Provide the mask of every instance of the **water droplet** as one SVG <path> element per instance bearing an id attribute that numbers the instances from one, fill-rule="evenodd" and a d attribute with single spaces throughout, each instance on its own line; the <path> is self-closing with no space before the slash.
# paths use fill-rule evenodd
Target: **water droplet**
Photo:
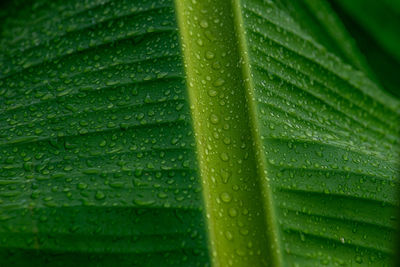
<path id="1" fill-rule="evenodd" d="M 164 199 L 168 197 L 169 196 L 165 193 L 163 192 L 158 193 L 157 195 L 160 199 Z"/>
<path id="2" fill-rule="evenodd" d="M 200 39 L 197 39 L 197 43 L 199 46 L 203 46 L 203 44 L 204 44 L 202 39 L 198 38 Z"/>
<path id="3" fill-rule="evenodd" d="M 230 202 L 231 200 L 231 196 L 228 194 L 230 193 L 224 192 L 219 196 L 221 196 L 221 200 L 226 203 Z"/>
<path id="4" fill-rule="evenodd" d="M 233 239 L 233 235 L 230 231 L 226 231 L 225 234 L 226 239 L 230 241 L 231 240 Z"/>
<path id="5" fill-rule="evenodd" d="M 228 183 L 230 176 L 231 175 L 229 170 L 227 170 L 221 169 L 220 174 L 221 174 L 222 182 L 226 184 L 227 183 Z"/>
<path id="6" fill-rule="evenodd" d="M 236 249 L 236 254 L 240 256 L 245 256 L 245 251 L 242 249 Z"/>
<path id="7" fill-rule="evenodd" d="M 216 96 L 217 95 L 217 91 L 213 89 L 211 89 L 208 91 L 208 95 L 212 97 Z"/>
<path id="8" fill-rule="evenodd" d="M 205 55 L 206 59 L 213 59 L 215 55 L 214 54 L 213 52 L 209 51 L 207 51 Z"/>
<path id="9" fill-rule="evenodd" d="M 229 157 L 227 153 L 223 152 L 220 154 L 220 157 L 223 162 L 224 161 L 228 161 L 229 159 Z"/>
<path id="10" fill-rule="evenodd" d="M 238 213 L 236 209 L 232 207 L 233 208 L 230 208 L 228 212 L 229 214 L 229 216 L 234 217 L 236 217 Z"/>
<path id="11" fill-rule="evenodd" d="M 207 21 L 205 20 L 201 20 L 200 22 L 200 26 L 203 28 L 207 28 L 209 26 Z"/>
<path id="12" fill-rule="evenodd" d="M 248 229 L 240 229 L 240 231 L 239 232 L 243 235 L 248 235 L 249 232 Z"/>
<path id="13" fill-rule="evenodd" d="M 77 188 L 81 190 L 85 189 L 89 186 L 87 184 L 80 182 L 82 183 L 78 183 Z"/>
<path id="14" fill-rule="evenodd" d="M 97 200 L 101 200 L 105 198 L 105 194 L 103 192 L 99 191 L 97 191 L 95 197 Z"/>
<path id="15" fill-rule="evenodd" d="M 231 139 L 229 137 L 225 137 L 223 140 L 224 144 L 229 145 L 231 143 Z"/>
<path id="16" fill-rule="evenodd" d="M 225 80 L 221 78 L 219 78 L 215 81 L 214 81 L 213 85 L 217 87 L 222 86 L 225 82 Z"/>
<path id="17" fill-rule="evenodd" d="M 214 124 L 217 124 L 219 121 L 219 119 L 217 115 L 215 114 L 211 114 L 210 117 L 210 122 Z"/>

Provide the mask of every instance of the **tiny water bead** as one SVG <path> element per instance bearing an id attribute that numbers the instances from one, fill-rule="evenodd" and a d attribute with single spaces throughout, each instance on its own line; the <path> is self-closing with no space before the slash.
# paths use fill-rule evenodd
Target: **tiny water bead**
<path id="1" fill-rule="evenodd" d="M 220 78 L 216 79 L 213 83 L 213 84 L 215 87 L 219 87 L 223 85 L 225 82 L 226 81 L 222 78 Z"/>
<path id="2" fill-rule="evenodd" d="M 236 208 L 232 208 L 234 207 L 230 208 L 228 214 L 229 212 L 229 216 L 234 217 L 235 217 L 239 214 L 238 213 L 237 211 Z"/>
<path id="3" fill-rule="evenodd" d="M 209 60 L 214 58 L 215 56 L 215 54 L 214 53 L 210 51 L 206 51 L 205 58 Z"/>
<path id="4" fill-rule="evenodd" d="M 227 240 L 230 241 L 233 239 L 233 235 L 230 231 L 226 231 L 224 234 Z"/>
<path id="5" fill-rule="evenodd" d="M 221 160 L 226 162 L 227 161 L 229 160 L 229 155 L 227 153 L 223 152 L 220 154 L 220 156 Z"/>
<path id="6" fill-rule="evenodd" d="M 222 192 L 220 196 L 222 201 L 226 203 L 230 202 L 231 201 L 231 197 L 229 193 L 225 192 Z"/>
<path id="7" fill-rule="evenodd" d="M 213 124 L 217 124 L 219 121 L 219 117 L 215 114 L 211 114 L 210 117 L 210 122 Z"/>
<path id="8" fill-rule="evenodd" d="M 209 89 L 208 91 L 208 95 L 212 97 L 216 96 L 218 93 L 218 91 L 213 89 Z"/>
<path id="9" fill-rule="evenodd" d="M 97 191 L 95 195 L 95 198 L 98 200 L 102 200 L 106 197 L 104 193 L 101 191 Z"/>
<path id="10" fill-rule="evenodd" d="M 208 28 L 208 22 L 205 20 L 201 20 L 200 22 L 200 26 L 203 28 Z"/>

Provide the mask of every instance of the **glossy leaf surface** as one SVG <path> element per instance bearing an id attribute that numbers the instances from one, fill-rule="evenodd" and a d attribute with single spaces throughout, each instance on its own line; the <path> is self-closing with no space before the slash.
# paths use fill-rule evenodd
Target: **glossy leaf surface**
<path id="1" fill-rule="evenodd" d="M 218 1 L 126 0 L 57 1 L 39 0 L 8 2 L 0 15 L 0 207 L 0 265 L 105 266 L 289 266 L 387 266 L 393 262 L 396 227 L 400 101 L 372 80 L 375 75 L 340 20 L 326 1 L 268 1 L 256 0 Z"/>

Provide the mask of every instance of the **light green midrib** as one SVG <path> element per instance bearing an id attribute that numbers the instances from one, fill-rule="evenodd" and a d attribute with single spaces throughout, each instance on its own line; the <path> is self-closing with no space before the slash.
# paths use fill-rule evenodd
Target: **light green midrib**
<path id="1" fill-rule="evenodd" d="M 205 0 L 191 1 L 175 0 L 176 11 L 187 80 L 188 92 L 198 153 L 198 162 L 200 171 L 208 230 L 210 254 L 213 266 L 282 266 L 278 232 L 275 220 L 274 209 L 271 192 L 266 174 L 266 164 L 257 122 L 257 113 L 253 98 L 253 84 L 251 78 L 244 29 L 243 29 L 240 3 L 236 0 L 222 0 L 216 3 Z M 234 107 L 224 113 L 223 108 L 216 108 L 218 116 L 222 118 L 229 112 L 232 118 L 235 114 L 242 118 L 236 122 L 236 127 L 244 129 L 245 134 L 248 139 L 247 146 L 242 152 L 216 145 L 212 148 L 213 131 L 207 127 L 205 121 L 209 124 L 209 114 L 213 115 L 207 108 L 214 109 L 218 101 L 208 96 L 204 90 L 214 87 L 212 85 L 206 86 L 200 82 L 201 77 L 215 77 L 222 76 L 219 69 L 214 69 L 209 63 L 201 68 L 197 67 L 205 62 L 200 56 L 207 52 L 207 48 L 214 49 L 223 54 L 227 50 L 233 52 L 221 60 L 223 66 L 232 63 L 226 70 L 233 74 L 224 82 L 231 85 L 230 89 L 239 95 L 227 93 L 224 99 Z M 227 163 L 214 155 L 227 152 L 231 159 L 236 158 L 246 158 L 246 153 L 250 154 L 249 158 L 242 167 L 244 174 L 236 174 L 232 170 L 231 181 L 239 182 L 241 177 L 247 175 L 254 180 L 244 181 L 249 187 L 245 193 L 230 190 L 231 184 L 213 183 L 213 171 L 218 174 Z M 220 39 L 216 38 L 214 46 L 207 46 L 207 41 L 200 46 L 196 45 L 197 33 L 208 33 L 199 24 L 203 15 L 207 14 L 209 18 L 213 16 L 209 14 L 217 11 L 219 9 L 218 17 L 222 20 L 219 26 L 212 25 L 209 29 L 217 28 Z M 232 193 L 232 201 L 237 196 L 239 201 L 244 201 L 244 208 L 235 203 L 240 212 L 247 207 L 251 215 L 241 217 L 251 218 L 242 226 L 238 227 L 223 209 L 229 210 L 221 195 L 226 192 Z M 234 140 L 238 138 L 238 129 L 230 129 L 227 134 Z M 251 250 L 255 255 L 242 253 L 241 248 L 248 246 L 252 244 Z M 222 231 L 232 233 L 233 239 L 227 242 Z M 248 236 L 234 235 L 241 231 L 248 231 Z M 224 87 L 218 87 L 218 94 L 224 94 Z M 241 171 L 240 167 L 233 165 L 231 169 Z M 224 40 L 231 35 L 232 40 Z M 234 54 L 234 59 L 226 58 Z M 212 24 L 212 19 L 207 22 Z M 239 258 L 235 255 L 242 254 Z M 236 216 L 240 218 L 241 214 Z"/>
<path id="2" fill-rule="evenodd" d="M 242 60 L 242 69 L 246 92 L 249 117 L 252 133 L 252 137 L 254 141 L 256 152 L 256 156 L 259 167 L 258 169 L 259 173 L 259 185 L 262 192 L 264 202 L 266 221 L 270 232 L 269 239 L 269 246 L 277 249 L 271 251 L 273 266 L 282 266 L 282 259 L 278 227 L 274 219 L 276 218 L 275 213 L 271 188 L 269 182 L 266 164 L 266 160 L 261 138 L 260 133 L 260 128 L 257 122 L 257 112 L 255 99 L 254 86 L 251 71 L 248 49 L 245 35 L 243 19 L 241 9 L 240 0 L 232 0 L 232 4 L 234 8 L 234 14 L 235 26 L 238 40 L 239 50 L 241 52 Z"/>

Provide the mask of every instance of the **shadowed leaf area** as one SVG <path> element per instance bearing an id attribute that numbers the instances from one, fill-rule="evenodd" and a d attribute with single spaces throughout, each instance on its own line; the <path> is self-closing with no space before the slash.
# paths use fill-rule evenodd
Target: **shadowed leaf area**
<path id="1" fill-rule="evenodd" d="M 369 21 L 362 16 L 361 1 L 265 0 L 84 0 L 19 0 L 0 3 L 0 266 L 332 266 L 393 266 L 394 262 L 399 207 L 397 197 L 400 121 L 399 83 L 393 66 L 399 65 L 397 27 L 399 6 L 396 1 L 368 2 Z M 391 10 L 387 30 L 380 29 L 384 10 Z"/>

